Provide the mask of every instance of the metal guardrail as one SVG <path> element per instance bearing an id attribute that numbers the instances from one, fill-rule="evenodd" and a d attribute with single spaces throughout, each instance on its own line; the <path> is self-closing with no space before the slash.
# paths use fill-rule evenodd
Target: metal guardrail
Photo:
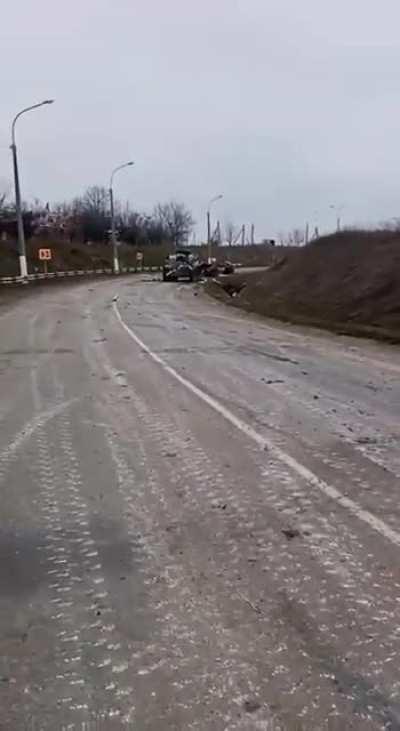
<path id="1" fill-rule="evenodd" d="M 110 268 L 105 268 L 103 269 L 77 270 L 61 271 L 45 273 L 29 274 L 27 278 L 28 281 L 36 281 L 48 279 L 56 279 L 69 277 L 107 275 L 113 275 L 113 270 Z M 149 267 L 144 267 L 140 268 L 130 267 L 121 268 L 120 274 L 135 273 L 148 273 L 161 271 L 161 267 L 157 266 Z M 11 276 L 7 277 L 0 277 L 0 284 L 21 284 L 27 282 L 19 276 Z"/>

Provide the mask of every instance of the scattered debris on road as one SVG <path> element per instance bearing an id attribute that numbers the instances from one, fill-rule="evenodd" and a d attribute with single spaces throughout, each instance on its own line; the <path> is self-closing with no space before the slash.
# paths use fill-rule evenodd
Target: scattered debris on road
<path id="1" fill-rule="evenodd" d="M 300 536 L 301 534 L 299 530 L 289 527 L 290 528 L 285 528 L 281 530 L 281 531 L 289 541 L 295 538 Z"/>

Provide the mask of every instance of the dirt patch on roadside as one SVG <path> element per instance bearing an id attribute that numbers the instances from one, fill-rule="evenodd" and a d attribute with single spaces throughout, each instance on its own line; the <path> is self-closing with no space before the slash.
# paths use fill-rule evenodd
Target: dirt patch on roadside
<path id="1" fill-rule="evenodd" d="M 218 284 L 211 283 L 207 291 L 237 307 L 263 315 L 294 323 L 323 327 L 344 334 L 364 336 L 400 342 L 400 233 L 392 231 L 345 231 L 338 234 L 322 238 L 307 247 L 296 250 L 291 249 L 274 265 L 266 271 L 235 275 L 225 279 Z"/>

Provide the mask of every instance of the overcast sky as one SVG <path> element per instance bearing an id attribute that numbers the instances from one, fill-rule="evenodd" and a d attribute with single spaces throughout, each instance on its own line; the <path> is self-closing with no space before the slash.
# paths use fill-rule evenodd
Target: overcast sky
<path id="1" fill-rule="evenodd" d="M 10 121 L 19 108 L 51 96 L 57 102 L 20 119 L 17 128 L 24 198 L 54 201 L 72 197 L 92 184 L 107 184 L 111 167 L 132 158 L 137 166 L 122 172 L 116 180 L 116 194 L 140 209 L 149 209 L 157 202 L 174 198 L 190 205 L 201 231 L 209 197 L 222 192 L 225 198 L 215 206 L 215 216 L 238 224 L 255 222 L 258 238 L 303 225 L 306 220 L 326 228 L 335 224 L 331 204 L 344 205 L 343 217 L 346 222 L 372 222 L 400 215 L 400 0 L 244 0 L 3 0 L 1 9 L 0 52 L 1 67 L 0 190 L 12 189 L 9 131 Z"/>

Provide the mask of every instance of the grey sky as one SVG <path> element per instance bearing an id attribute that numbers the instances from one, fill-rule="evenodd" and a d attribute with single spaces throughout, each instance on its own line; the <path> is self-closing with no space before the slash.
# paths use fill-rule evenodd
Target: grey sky
<path id="1" fill-rule="evenodd" d="M 9 123 L 19 108 L 47 97 L 56 97 L 56 105 L 36 111 L 18 123 L 23 195 L 53 201 L 78 195 L 87 185 L 107 183 L 111 167 L 134 158 L 136 167 L 119 174 L 116 194 L 142 210 L 170 198 L 185 200 L 202 226 L 208 198 L 219 192 L 225 196 L 216 209 L 221 220 L 232 219 L 236 224 L 255 222 L 259 238 L 317 219 L 324 228 L 334 224 L 330 203 L 345 204 L 344 219 L 348 222 L 370 222 L 400 215 L 400 4 L 396 0 L 256 0 L 25 0 L 4 0 L 1 11 L 0 56 L 2 71 L 0 137 L 0 188 L 11 187 Z"/>

